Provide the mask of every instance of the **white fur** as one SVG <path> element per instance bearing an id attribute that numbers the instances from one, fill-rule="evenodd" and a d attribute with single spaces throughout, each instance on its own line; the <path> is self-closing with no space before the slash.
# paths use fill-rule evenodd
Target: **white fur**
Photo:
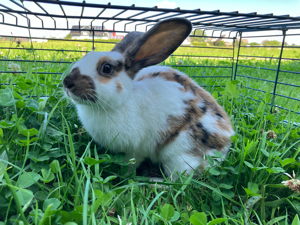
<path id="1" fill-rule="evenodd" d="M 170 115 L 178 117 L 183 115 L 186 106 L 182 101 L 189 100 L 194 97 L 191 93 L 184 93 L 178 89 L 183 86 L 175 82 L 168 82 L 159 77 L 129 83 L 130 79 L 126 73 L 122 70 L 117 77 L 112 79 L 108 84 L 101 84 L 97 82 L 97 91 L 102 107 L 92 104 L 76 104 L 79 117 L 85 128 L 95 140 L 103 146 L 108 147 L 116 136 L 117 137 L 111 145 L 110 150 L 116 152 L 127 152 L 127 159 L 136 158 L 136 166 L 140 165 L 144 158 L 148 157 L 155 162 L 161 162 L 155 151 L 156 144 L 161 138 L 160 132 L 165 132 L 168 127 L 167 119 Z M 102 55 L 99 53 L 97 60 L 88 60 L 88 54 L 82 63 L 76 63 L 73 67 L 79 67 L 81 73 L 90 76 L 96 80 L 98 75 L 96 70 L 88 73 L 91 69 L 86 67 L 91 63 L 96 63 Z M 169 70 L 169 67 L 159 66 L 153 66 L 141 70 L 136 76 L 135 81 L 143 75 L 151 73 Z M 114 84 L 114 79 L 117 79 L 124 87 L 121 93 L 117 95 Z M 114 57 L 116 58 L 117 54 L 122 57 L 120 53 L 115 53 Z"/>
<path id="2" fill-rule="evenodd" d="M 200 100 L 198 106 L 198 107 L 203 108 L 205 108 L 205 104 L 203 100 Z"/>
<path id="3" fill-rule="evenodd" d="M 165 172 L 167 176 L 172 175 L 172 178 L 176 180 L 178 176 L 177 172 L 181 174 L 186 171 L 188 175 L 193 171 L 200 172 L 196 169 L 204 162 L 203 158 L 199 157 L 195 157 L 195 156 L 191 154 L 191 150 L 194 146 L 193 141 L 190 136 L 188 131 L 184 131 L 179 134 L 175 141 L 166 146 L 160 154 L 160 159 Z"/>
<path id="4" fill-rule="evenodd" d="M 201 122 L 206 131 L 213 134 L 214 133 L 215 133 L 229 137 L 233 135 L 235 133 L 231 130 L 230 132 L 222 130 L 217 126 L 217 120 L 222 120 L 220 121 L 225 123 L 225 122 L 223 118 L 220 118 L 213 116 L 210 110 L 207 110 L 207 111 L 202 117 L 199 122 Z"/>

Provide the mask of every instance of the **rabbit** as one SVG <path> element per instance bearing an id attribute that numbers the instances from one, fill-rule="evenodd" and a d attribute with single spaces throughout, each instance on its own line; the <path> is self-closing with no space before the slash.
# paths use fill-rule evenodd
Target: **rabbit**
<path id="1" fill-rule="evenodd" d="M 183 18 L 172 18 L 159 22 L 146 32 L 131 32 L 109 52 L 91 52 L 75 63 L 69 75 L 64 78 L 63 83 L 64 93 L 74 102 L 79 117 L 84 127 L 97 143 L 113 152 L 126 152 L 125 161 L 135 158 L 137 168 L 146 157 L 155 163 L 160 163 L 166 176 L 178 178 L 177 173 L 185 172 L 189 174 L 195 171 L 201 172 L 208 164 L 206 160 L 206 155 L 214 156 L 217 150 L 225 157 L 229 150 L 231 143 L 231 137 L 234 133 L 231 121 L 223 109 L 212 96 L 184 73 L 166 66 L 156 65 L 163 61 L 174 52 L 191 32 L 192 26 L 188 20 Z"/>

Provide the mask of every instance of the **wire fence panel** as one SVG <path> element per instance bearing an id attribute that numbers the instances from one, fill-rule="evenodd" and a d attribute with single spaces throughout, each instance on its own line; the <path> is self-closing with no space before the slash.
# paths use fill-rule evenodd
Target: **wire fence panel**
<path id="1" fill-rule="evenodd" d="M 120 6 L 108 4 L 96 4 L 66 1 L 36 0 L 25 0 L 22 4 L 12 0 L 7 4 L 0 3 L 0 86 L 12 85 L 18 88 L 25 88 L 30 79 L 40 82 L 40 97 L 48 94 L 47 86 L 61 82 L 61 76 L 70 64 L 92 51 L 109 51 L 128 33 L 132 31 L 146 32 L 156 23 L 161 20 L 173 17 L 183 17 L 191 21 L 194 28 L 188 39 L 163 63 L 187 73 L 204 87 L 224 87 L 226 81 L 237 80 L 241 82 L 241 86 L 246 92 L 248 98 L 252 98 L 253 93 L 269 93 L 273 96 L 270 101 L 271 111 L 275 106 L 284 110 L 300 111 L 300 107 L 290 108 L 299 103 L 300 89 L 299 74 L 300 46 L 292 46 L 285 43 L 287 39 L 300 36 L 300 17 L 278 16 L 272 14 L 242 13 L 236 12 L 204 11 L 200 9 L 186 10 L 178 8 L 170 9 L 129 6 Z M 274 38 L 279 40 L 276 44 L 250 45 L 247 40 L 260 38 L 265 39 Z M 29 79 L 21 80 L 20 74 L 24 74 Z M 9 28 L 14 29 L 13 33 L 3 32 Z M 288 32 L 295 29 L 298 33 Z M 53 10 L 55 6 L 58 11 Z"/>
<path id="2" fill-rule="evenodd" d="M 298 62 L 300 59 L 300 55 L 299 46 L 287 46 L 286 39 L 291 36 L 300 36 L 300 34 L 288 34 L 286 29 L 283 29 L 281 35 L 276 35 L 277 40 L 277 43 L 281 44 L 280 46 L 268 45 L 265 40 L 265 45 L 261 46 L 257 45 L 251 46 L 244 44 L 244 46 L 240 46 L 240 50 L 238 55 L 239 61 L 236 66 L 237 66 L 235 72 L 236 79 L 241 80 L 244 84 L 242 87 L 251 91 L 246 92 L 250 94 L 254 92 L 269 93 L 273 96 L 268 103 L 271 107 L 271 111 L 276 107 L 288 111 L 297 108 L 291 111 L 300 111 L 299 104 L 300 98 L 299 79 L 298 74 L 300 74 L 298 70 L 299 67 Z M 256 38 L 274 37 L 275 35 L 257 36 L 258 35 L 249 36 L 249 33 L 244 39 L 244 33 L 241 33 L 241 40 L 246 39 Z M 251 79 L 256 88 L 250 87 L 246 83 L 251 83 Z M 248 54 L 257 51 L 260 55 Z"/>

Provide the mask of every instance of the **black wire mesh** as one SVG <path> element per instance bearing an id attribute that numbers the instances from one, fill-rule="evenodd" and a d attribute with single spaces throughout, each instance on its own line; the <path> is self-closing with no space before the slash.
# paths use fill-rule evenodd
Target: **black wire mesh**
<path id="1" fill-rule="evenodd" d="M 98 44 L 107 44 L 111 48 L 117 43 L 97 38 L 99 34 L 116 32 L 125 33 L 133 31 L 146 31 L 158 21 L 172 17 L 183 17 L 188 19 L 192 22 L 194 29 L 190 37 L 211 39 L 228 40 L 233 44 L 227 47 L 182 45 L 180 49 L 186 49 L 188 53 L 176 52 L 170 57 L 169 65 L 180 69 L 199 68 L 197 74 L 190 74 L 192 78 L 213 79 L 221 83 L 227 80 L 237 79 L 243 81 L 243 86 L 249 96 L 254 91 L 264 93 L 270 91 L 259 87 L 271 87 L 272 100 L 268 104 L 286 110 L 294 111 L 299 114 L 300 106 L 294 110 L 282 103 L 286 101 L 275 101 L 282 98 L 288 99 L 296 104 L 300 102 L 299 95 L 295 97 L 295 93 L 299 93 L 300 83 L 294 83 L 284 77 L 299 76 L 297 64 L 300 59 L 300 52 L 298 57 L 285 57 L 284 50 L 288 49 L 299 50 L 299 46 L 285 46 L 285 38 L 300 35 L 289 31 L 300 29 L 300 18 L 287 15 L 278 16 L 271 14 L 262 15 L 255 13 L 249 13 L 210 11 L 203 11 L 199 9 L 191 10 L 184 10 L 179 8 L 171 9 L 165 9 L 156 7 L 119 6 L 108 4 L 92 4 L 84 2 L 41 0 L 26 0 L 22 3 L 13 0 L 9 0 L 9 4 L 0 3 L 0 37 L 16 41 L 17 45 L 0 47 L 0 51 L 5 50 L 9 51 L 20 50 L 31 56 L 36 52 L 55 52 L 67 56 L 62 59 L 45 57 L 41 58 L 29 57 L 24 59 L 0 56 L 0 62 L 8 64 L 0 72 L 3 76 L 7 74 L 13 74 L 28 73 L 25 69 L 30 63 L 40 71 L 34 73 L 44 76 L 60 76 L 67 65 L 78 59 L 70 56 L 74 54 L 85 54 L 90 51 L 97 50 Z M 36 30 L 41 31 L 51 31 L 70 32 L 74 34 L 81 34 L 85 32 L 87 39 L 71 39 L 24 35 L 9 35 L 2 33 L 3 27 L 15 27 L 22 30 L 26 33 Z M 22 41 L 18 45 L 18 40 L 31 40 L 60 41 L 65 43 L 88 44 L 89 48 L 68 49 L 46 48 L 31 46 L 22 46 Z M 242 39 L 261 38 L 282 37 L 281 46 L 251 46 L 243 44 Z M 265 49 L 270 52 L 276 51 L 278 55 L 271 54 L 271 56 L 246 54 L 252 49 Z M 7 67 L 10 62 L 16 62 L 20 64 L 21 69 L 17 71 Z M 252 35 L 258 31 L 281 32 L 280 34 Z M 270 67 L 255 64 L 252 59 L 265 61 Z M 187 63 L 188 59 L 202 59 L 201 64 Z M 203 61 L 207 59 L 215 59 L 222 63 L 213 64 Z M 1 78 L 3 85 L 17 85 Z M 209 54 L 192 54 L 189 52 L 202 52 L 209 49 Z M 295 88 L 293 93 L 287 94 L 286 87 Z M 295 62 L 295 67 L 292 71 L 287 62 Z M 210 69 L 223 71 L 211 75 Z M 186 59 L 184 65 L 177 63 L 179 59 Z M 71 14 L 70 8 L 75 9 L 79 12 Z M 245 97 L 257 101 L 261 101 L 251 96 Z M 222 54 L 215 54 L 214 51 L 222 51 Z M 50 65 L 59 65 L 54 70 Z M 197 31 L 201 31 L 203 35 L 198 35 Z M 87 9 L 94 9 L 92 14 Z M 253 85 L 248 85 L 250 79 Z M 54 11 L 50 9 L 56 7 Z M 214 85 L 218 87 L 223 85 Z"/>

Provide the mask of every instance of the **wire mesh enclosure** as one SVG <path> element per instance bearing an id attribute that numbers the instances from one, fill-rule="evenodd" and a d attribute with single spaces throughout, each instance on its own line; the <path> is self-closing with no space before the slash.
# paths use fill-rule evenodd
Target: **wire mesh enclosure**
<path id="1" fill-rule="evenodd" d="M 0 57 L 1 89 L 6 85 L 12 85 L 21 89 L 26 87 L 26 80 L 18 80 L 18 74 L 38 75 L 41 80 L 38 92 L 39 96 L 49 95 L 47 86 L 61 82 L 60 77 L 66 69 L 70 63 L 77 60 L 90 51 L 108 51 L 127 33 L 133 31 L 146 31 L 158 21 L 173 17 L 184 17 L 191 21 L 194 29 L 190 36 L 172 56 L 163 63 L 183 71 L 209 90 L 210 87 L 222 88 L 228 80 L 238 80 L 242 88 L 242 95 L 250 101 L 261 101 L 263 95 L 268 92 L 272 96 L 267 100 L 269 105 L 288 111 L 300 114 L 300 82 L 298 69 L 300 65 L 300 47 L 291 45 L 290 40 L 300 35 L 300 18 L 287 15 L 278 16 L 271 14 L 266 14 L 230 12 L 191 10 L 138 7 L 134 5 L 128 6 L 120 6 L 108 4 L 91 4 L 84 2 L 57 1 L 45 0 L 27 0 L 22 3 L 12 0 L 0 4 L 0 49 L 1 53 Z M 249 45 L 247 41 L 273 39 L 279 40 L 280 45 Z M 203 42 L 190 42 L 190 40 L 198 40 Z"/>
<path id="2" fill-rule="evenodd" d="M 0 0 L 0 224 L 42 224 L 45 220 L 47 224 L 132 224 L 195 224 L 196 220 L 204 223 L 249 224 L 297 223 L 300 210 L 299 191 L 300 154 L 300 17 L 266 14 L 193 10 L 101 4 L 93 4 L 80 0 Z M 110 79 L 96 75 L 108 62 L 95 66 L 96 62 L 89 62 L 93 69 L 84 64 L 90 57 L 80 61 L 84 74 L 100 80 L 99 90 L 105 94 L 86 99 L 87 111 L 82 111 L 90 125 L 85 125 L 77 107 L 80 103 L 74 105 L 63 91 L 63 81 L 69 73 L 73 63 L 92 51 L 110 51 L 128 33 L 134 31 L 145 32 L 162 20 L 181 16 L 191 21 L 193 28 L 189 36 L 175 52 L 162 63 L 181 71 L 191 77 L 209 92 L 218 104 L 204 92 L 196 92 L 193 84 L 184 81 L 177 72 L 166 76 L 167 81 L 160 84 L 153 69 L 152 76 L 136 76 L 137 83 L 131 82 L 122 70 L 113 65 L 117 76 Z M 175 177 L 162 172 L 169 167 L 163 161 L 172 161 L 174 156 L 174 167 L 190 169 Z M 93 134 L 89 133 L 88 126 L 101 130 L 97 135 L 106 137 L 97 141 Z M 151 158 L 141 163 L 139 154 Z M 179 94 L 172 94 L 172 87 L 179 87 Z M 182 102 L 176 106 L 173 96 L 180 98 Z M 157 176 L 162 181 L 159 190 L 156 182 Z M 151 85 L 141 84 L 151 77 Z M 165 160 L 159 160 L 160 150 Z M 119 141 L 116 147 L 112 145 L 115 140 Z M 177 107 L 165 106 L 170 103 Z M 122 97 L 113 98 L 118 93 Z"/>

